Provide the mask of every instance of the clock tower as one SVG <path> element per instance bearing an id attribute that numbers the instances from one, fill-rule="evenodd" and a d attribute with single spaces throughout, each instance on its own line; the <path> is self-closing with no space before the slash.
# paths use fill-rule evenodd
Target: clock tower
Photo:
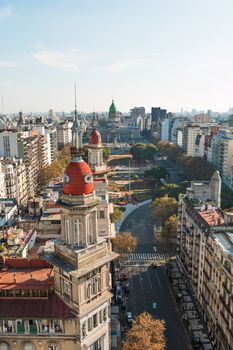
<path id="1" fill-rule="evenodd" d="M 65 171 L 63 190 L 59 198 L 59 203 L 61 207 L 61 239 L 57 240 L 54 245 L 54 252 L 46 257 L 54 266 L 55 284 L 54 289 L 57 294 L 72 310 L 74 317 L 74 324 L 75 340 L 74 349 L 85 350 L 110 350 L 110 305 L 112 296 L 110 292 L 111 286 L 110 262 L 116 258 L 117 254 L 112 251 L 110 243 L 104 237 L 100 237 L 98 233 L 97 208 L 100 200 L 95 194 L 92 171 L 87 163 L 82 159 L 81 152 L 82 145 L 81 141 L 82 133 L 76 116 L 72 132 L 72 145 L 71 152 L 72 158 Z"/>

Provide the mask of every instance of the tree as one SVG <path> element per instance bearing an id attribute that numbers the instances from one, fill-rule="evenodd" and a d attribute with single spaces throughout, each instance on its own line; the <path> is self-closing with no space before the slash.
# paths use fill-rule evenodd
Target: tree
<path id="1" fill-rule="evenodd" d="M 177 233 L 177 215 L 175 214 L 173 214 L 166 219 L 164 223 L 163 231 L 162 231 L 165 236 L 172 237 L 176 237 Z"/>
<path id="2" fill-rule="evenodd" d="M 121 255 L 123 255 L 127 253 L 133 253 L 135 250 L 137 246 L 137 238 L 130 233 L 128 232 L 124 232 L 116 235 L 116 236 L 113 240 L 113 248 Z"/>
<path id="3" fill-rule="evenodd" d="M 167 194 L 169 197 L 173 197 L 176 198 L 177 201 L 180 193 L 185 193 L 186 189 L 189 184 L 189 182 L 184 182 L 179 185 L 173 183 L 169 183 L 166 185 L 156 189 L 154 192 L 154 198 L 162 197 Z"/>
<path id="4" fill-rule="evenodd" d="M 70 153 L 70 145 L 66 145 L 61 151 L 58 158 L 51 163 L 52 164 L 45 167 L 40 170 L 39 183 L 41 189 L 43 189 L 52 179 L 56 178 L 63 177 L 64 171 L 71 158 Z"/>
<path id="5" fill-rule="evenodd" d="M 105 146 L 103 149 L 103 160 L 106 161 L 109 159 L 110 153 L 110 149 L 109 148 Z"/>
<path id="6" fill-rule="evenodd" d="M 122 345 L 122 350 L 164 350 L 166 346 L 165 334 L 165 321 L 157 319 L 155 321 L 150 314 L 145 312 L 136 317 L 136 318 L 133 322 L 131 329 L 127 332 L 126 339 Z"/>
<path id="7" fill-rule="evenodd" d="M 162 178 L 166 179 L 167 178 L 168 178 L 170 174 L 168 172 L 165 167 L 154 167 L 149 170 L 145 171 L 144 176 L 144 177 L 150 179 L 148 178 L 156 179 L 158 181 Z"/>
<path id="8" fill-rule="evenodd" d="M 154 218 L 158 221 L 163 225 L 166 219 L 177 212 L 177 203 L 176 199 L 167 195 L 164 196 L 159 198 L 158 198 L 152 203 L 151 208 L 151 212 Z"/>
<path id="9" fill-rule="evenodd" d="M 111 218 L 113 222 L 117 222 L 115 221 L 120 220 L 123 218 L 123 210 L 122 212 L 121 207 L 117 206 L 114 206 L 113 210 L 114 210 L 113 214 L 111 214 Z"/>
<path id="10" fill-rule="evenodd" d="M 130 152 L 132 155 L 134 160 L 141 162 L 147 160 L 153 160 L 154 155 L 157 150 L 158 150 L 156 146 L 152 144 L 148 144 L 138 143 L 137 144 L 132 146 L 130 150 Z"/>

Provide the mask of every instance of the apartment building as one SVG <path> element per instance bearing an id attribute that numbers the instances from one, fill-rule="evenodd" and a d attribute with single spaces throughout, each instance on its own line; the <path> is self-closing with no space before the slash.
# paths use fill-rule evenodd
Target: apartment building
<path id="1" fill-rule="evenodd" d="M 201 294 L 201 302 L 200 302 L 203 312 L 203 316 L 212 339 L 218 350 L 231 350 L 233 342 L 233 252 L 233 229 L 232 210 L 224 213 L 226 223 L 230 215 L 231 219 L 231 226 L 215 227 L 211 234 L 209 236 L 206 243 L 206 248 L 203 271 L 203 282 Z"/>
<path id="2" fill-rule="evenodd" d="M 232 258 L 233 236 L 233 216 L 231 210 L 223 212 L 220 207 L 221 179 L 218 172 L 215 171 L 210 182 L 192 182 L 185 195 L 180 196 L 178 212 L 178 243 L 179 259 L 186 279 L 198 302 L 209 332 L 215 345 L 217 350 L 227 350 L 232 348 L 233 323 L 232 282 Z"/>
<path id="3" fill-rule="evenodd" d="M 1 198 L 11 198 L 16 200 L 18 204 L 26 204 L 28 198 L 28 194 L 27 177 L 26 167 L 22 159 L 8 158 L 3 158 L 3 156 L 0 160 L 1 166 L 1 173 L 3 181 L 2 188 L 3 192 L 1 194 Z"/>
<path id="4" fill-rule="evenodd" d="M 65 145 L 68 143 L 71 143 L 72 139 L 72 130 L 71 132 L 72 125 L 73 123 L 69 121 L 65 121 L 56 125 L 57 135 L 57 144 L 59 149 L 60 149 Z"/>
<path id="5" fill-rule="evenodd" d="M 232 177 L 233 155 L 233 134 L 232 130 L 228 129 L 220 129 L 219 133 L 213 137 L 211 144 L 211 161 L 213 164 L 219 171 L 221 175 L 224 182 L 228 185 L 232 186 Z"/>

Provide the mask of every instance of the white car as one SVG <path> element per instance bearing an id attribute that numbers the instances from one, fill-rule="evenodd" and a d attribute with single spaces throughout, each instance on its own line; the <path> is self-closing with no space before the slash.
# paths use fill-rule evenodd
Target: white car
<path id="1" fill-rule="evenodd" d="M 133 321 L 132 313 L 131 312 L 127 312 L 126 316 L 127 314 L 127 322 L 130 323 Z"/>

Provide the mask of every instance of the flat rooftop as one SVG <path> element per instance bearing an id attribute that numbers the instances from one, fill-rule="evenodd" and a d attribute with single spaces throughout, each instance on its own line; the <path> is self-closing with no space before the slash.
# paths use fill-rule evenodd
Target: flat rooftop
<path id="1" fill-rule="evenodd" d="M 223 250 L 233 257 L 233 232 L 222 232 L 218 233 L 214 233 L 213 236 L 218 243 L 222 248 Z"/>
<path id="2" fill-rule="evenodd" d="M 0 271 L 0 289 L 9 290 L 15 289 L 26 290 L 51 289 L 54 283 L 54 274 L 53 267 L 44 260 L 40 259 L 29 259 L 19 258 L 13 259 L 6 259 L 5 264 Z"/>
<path id="3" fill-rule="evenodd" d="M 213 226 L 222 225 L 224 224 L 224 217 L 222 211 L 219 209 L 207 209 L 209 210 L 198 211 L 201 217 L 207 222 L 209 226 Z"/>

